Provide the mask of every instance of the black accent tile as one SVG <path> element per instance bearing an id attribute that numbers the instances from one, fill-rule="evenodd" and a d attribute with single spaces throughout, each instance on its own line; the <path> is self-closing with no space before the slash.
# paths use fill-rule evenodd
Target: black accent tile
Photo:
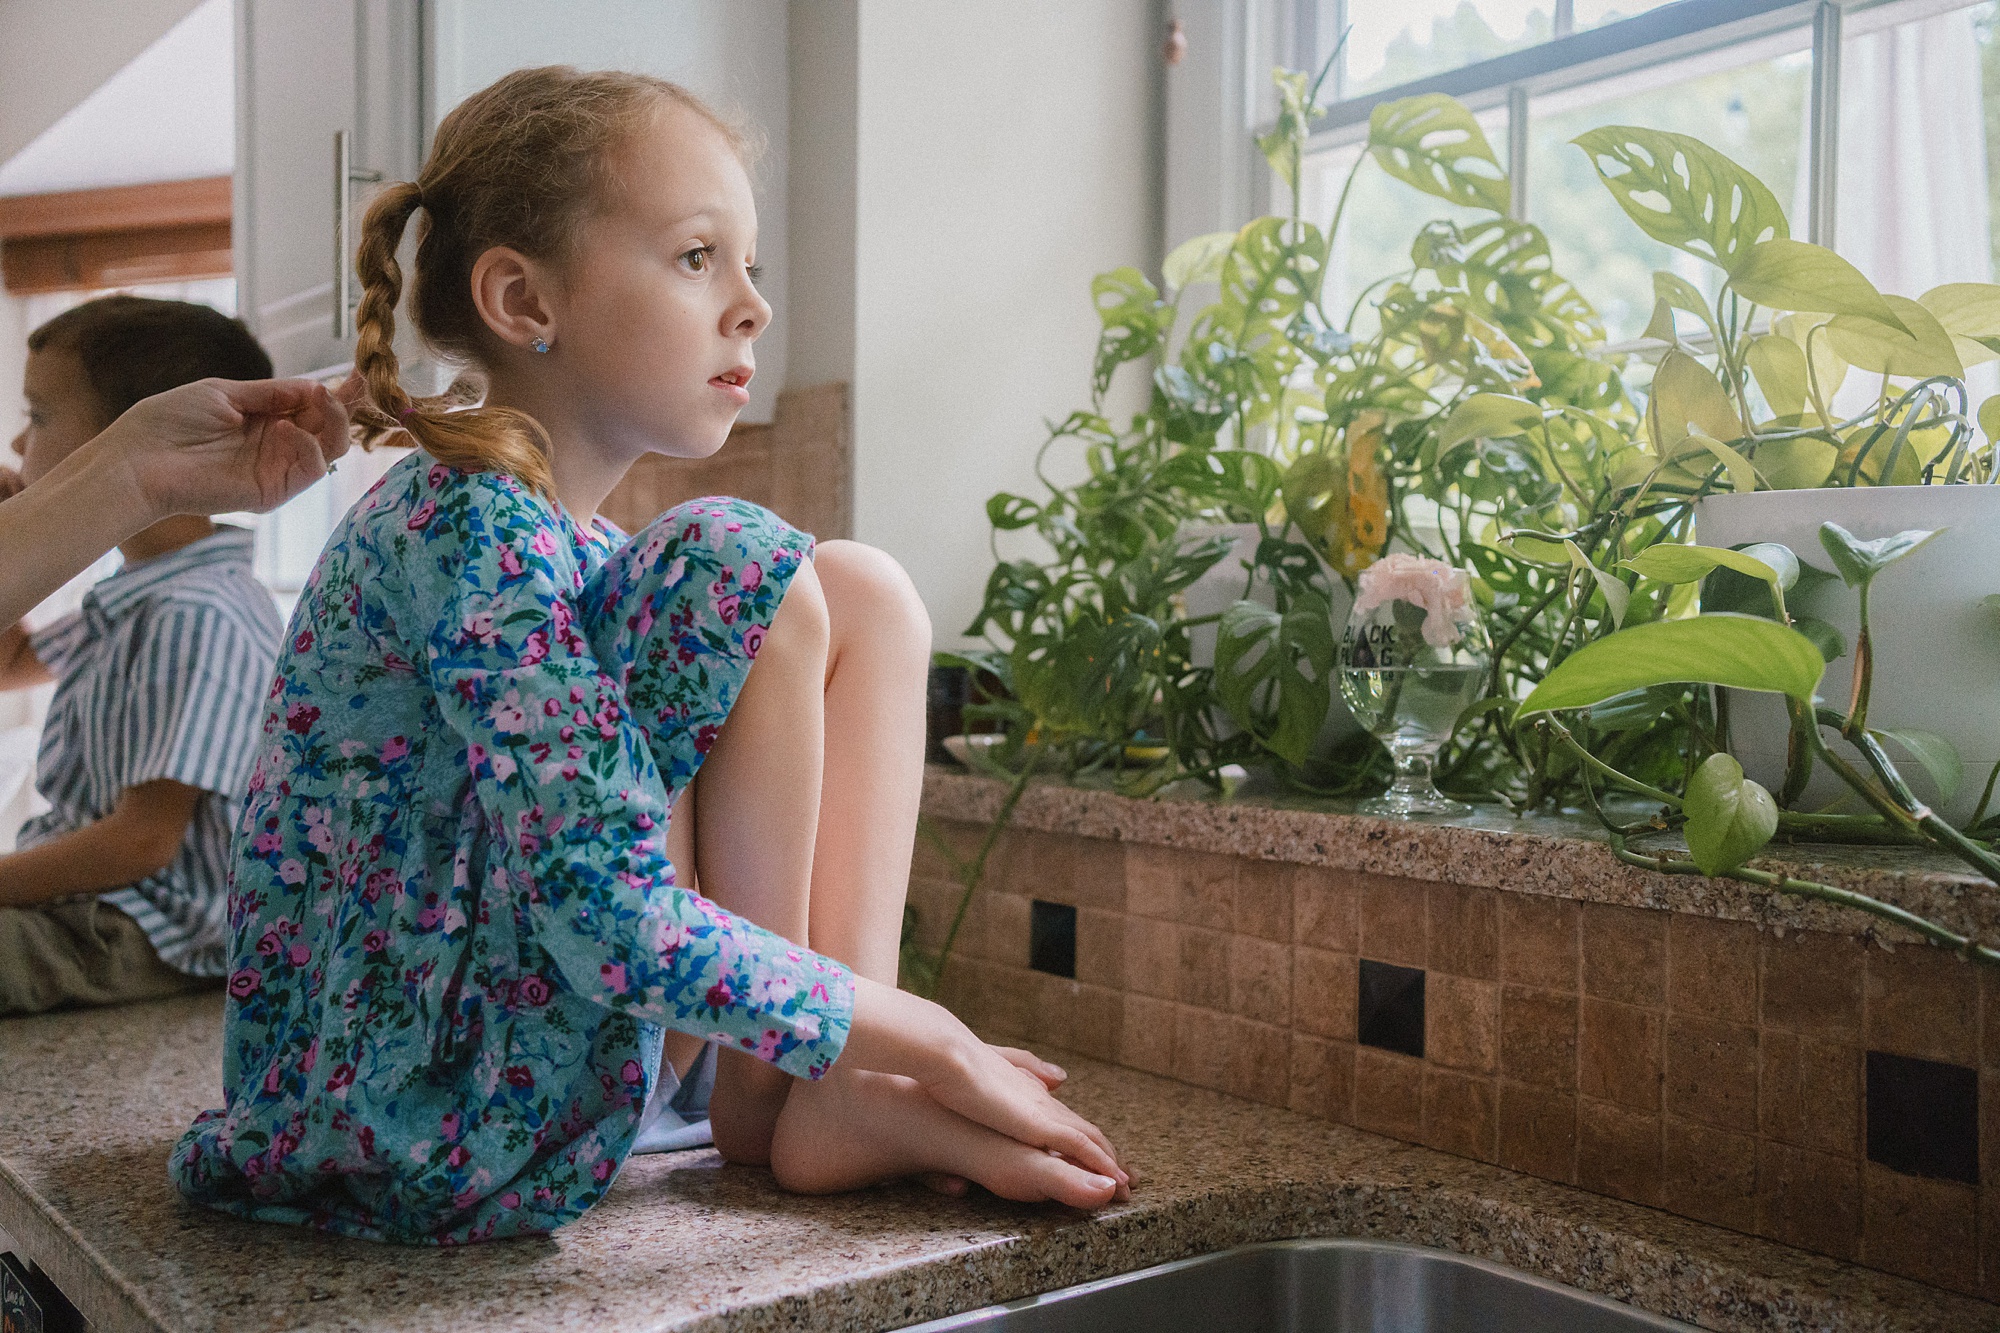
<path id="1" fill-rule="evenodd" d="M 1422 1058 L 1425 1053 L 1425 971 L 1363 958 L 1359 963 L 1358 1036 L 1359 1043 Z"/>
<path id="2" fill-rule="evenodd" d="M 1029 964 L 1032 969 L 1066 978 L 1074 978 L 1076 973 L 1076 935 L 1077 909 L 1073 906 L 1035 900 L 1031 902 Z"/>
<path id="3" fill-rule="evenodd" d="M 1978 1184 L 1978 1074 L 1973 1068 L 1870 1050 L 1866 1052 L 1867 1159 L 1908 1175 Z"/>

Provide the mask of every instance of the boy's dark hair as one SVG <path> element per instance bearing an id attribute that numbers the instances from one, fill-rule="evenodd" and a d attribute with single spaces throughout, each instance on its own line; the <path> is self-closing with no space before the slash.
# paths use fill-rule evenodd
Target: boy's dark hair
<path id="1" fill-rule="evenodd" d="M 271 358 L 241 322 L 202 304 L 115 294 L 79 305 L 49 320 L 31 333 L 26 344 L 32 353 L 55 347 L 76 354 L 108 424 L 141 399 L 199 379 L 259 380 L 273 377 Z"/>

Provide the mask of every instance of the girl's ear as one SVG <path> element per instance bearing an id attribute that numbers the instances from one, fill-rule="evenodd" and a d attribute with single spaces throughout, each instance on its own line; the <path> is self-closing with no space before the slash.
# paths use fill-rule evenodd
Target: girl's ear
<path id="1" fill-rule="evenodd" d="M 505 344 L 524 350 L 538 339 L 552 345 L 556 339 L 552 309 L 546 297 L 553 289 L 552 276 L 542 265 L 511 248 L 498 245 L 485 251 L 474 263 L 470 278 L 472 300 L 487 329 Z"/>

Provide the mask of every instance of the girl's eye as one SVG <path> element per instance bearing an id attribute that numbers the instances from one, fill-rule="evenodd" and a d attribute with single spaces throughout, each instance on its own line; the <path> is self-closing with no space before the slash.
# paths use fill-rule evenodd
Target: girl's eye
<path id="1" fill-rule="evenodd" d="M 714 254 L 715 247 L 710 245 L 696 248 L 685 253 L 681 258 L 694 272 L 707 272 L 710 258 Z"/>
<path id="2" fill-rule="evenodd" d="M 746 269 L 749 279 L 754 285 L 760 282 L 764 272 L 763 266 L 756 264 L 749 264 Z"/>

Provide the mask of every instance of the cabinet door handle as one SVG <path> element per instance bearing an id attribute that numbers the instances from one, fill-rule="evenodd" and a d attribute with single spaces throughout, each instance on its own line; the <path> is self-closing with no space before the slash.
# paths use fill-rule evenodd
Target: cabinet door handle
<path id="1" fill-rule="evenodd" d="M 334 133 L 333 227 L 334 249 L 333 298 L 333 330 L 335 339 L 343 341 L 354 334 L 353 313 L 357 299 L 353 291 L 351 223 L 352 203 L 351 185 L 357 181 L 373 183 L 384 179 L 380 171 L 357 171 L 353 169 L 349 131 L 342 129 Z"/>

